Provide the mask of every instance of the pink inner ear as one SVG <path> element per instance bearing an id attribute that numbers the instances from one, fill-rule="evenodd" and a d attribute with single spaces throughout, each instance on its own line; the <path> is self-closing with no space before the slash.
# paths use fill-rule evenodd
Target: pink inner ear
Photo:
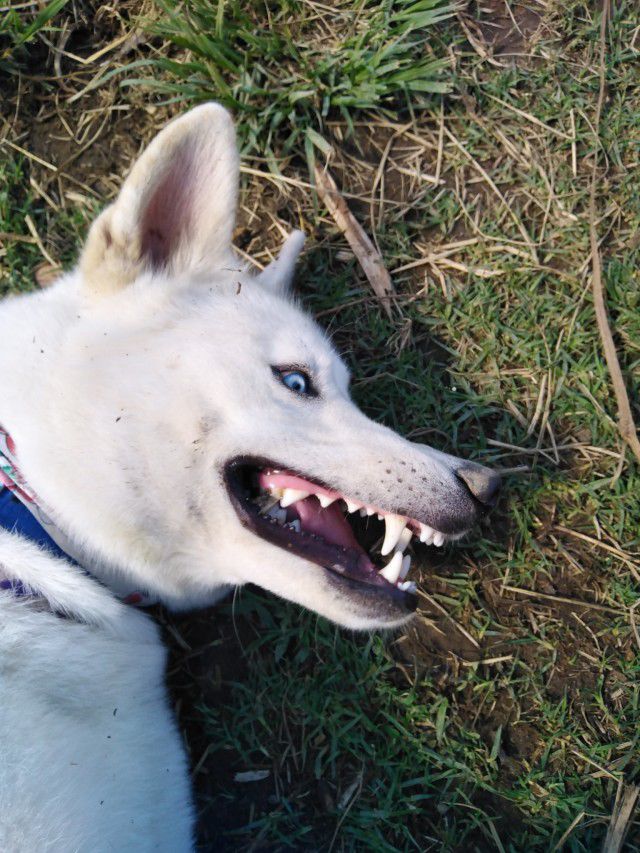
<path id="1" fill-rule="evenodd" d="M 198 184 L 195 152 L 192 145 L 184 144 L 174 152 L 168 169 L 162 176 L 153 191 L 144 211 L 141 226 L 141 243 L 142 257 L 153 270 L 160 270 L 167 268 L 180 246 L 195 236 L 195 214 L 197 203 Z"/>

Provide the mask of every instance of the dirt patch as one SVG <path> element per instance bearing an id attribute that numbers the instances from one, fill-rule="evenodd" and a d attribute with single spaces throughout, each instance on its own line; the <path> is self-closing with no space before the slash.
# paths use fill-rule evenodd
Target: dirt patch
<path id="1" fill-rule="evenodd" d="M 0 134 L 25 151 L 32 184 L 45 203 L 54 211 L 93 198 L 103 201 L 113 196 L 136 155 L 171 115 L 172 109 L 156 105 L 157 98 L 139 88 L 125 89 L 119 83 L 134 73 L 123 70 L 128 63 L 145 57 L 150 44 L 132 27 L 132 20 L 144 10 L 144 2 L 123 2 L 115 9 L 104 4 L 80 1 L 72 4 L 58 16 L 55 32 L 34 42 L 22 59 L 21 76 L 12 75 L 3 81 L 5 93 L 0 114 L 5 119 Z M 97 45 L 105 52 L 92 61 Z"/>
<path id="2" fill-rule="evenodd" d="M 244 620 L 235 621 L 218 610 L 210 610 L 184 616 L 168 616 L 162 609 L 157 609 L 156 615 L 165 629 L 165 638 L 169 649 L 168 682 L 178 719 L 190 756 L 198 802 L 198 838 L 203 850 L 232 851 L 233 845 L 224 837 L 228 831 L 246 824 L 252 811 L 261 812 L 269 807 L 268 798 L 272 788 L 258 783 L 236 785 L 236 796 L 231 800 L 223 793 L 233 787 L 234 773 L 241 768 L 239 755 L 229 745 L 212 743 L 205 731 L 202 709 L 219 705 L 231 682 L 241 679 L 247 674 L 243 647 L 251 638 L 250 625 Z"/>
<path id="3" fill-rule="evenodd" d="M 140 141 L 147 142 L 157 131 L 159 115 L 143 105 L 128 105 L 126 111 L 117 110 L 117 105 L 106 107 L 99 102 L 104 99 L 97 93 L 75 109 L 71 106 L 65 111 L 33 122 L 19 138 L 32 154 L 56 167 L 55 174 L 46 168 L 40 170 L 36 161 L 33 171 L 42 188 L 46 191 L 61 178 L 69 191 L 73 185 L 76 190 L 91 189 L 99 199 L 106 200 L 112 197 L 142 146 Z M 94 110 L 96 118 L 92 121 L 85 121 L 88 112 Z M 105 119 L 104 112 L 112 113 Z M 135 132 L 130 132 L 133 125 Z"/>
<path id="4" fill-rule="evenodd" d="M 481 0 L 473 5 L 467 23 L 473 22 L 475 32 L 479 40 L 490 55 L 511 61 L 517 64 L 528 58 L 533 46 L 543 35 L 545 30 L 543 15 L 529 3 L 521 2 L 513 3 L 508 0 Z"/>

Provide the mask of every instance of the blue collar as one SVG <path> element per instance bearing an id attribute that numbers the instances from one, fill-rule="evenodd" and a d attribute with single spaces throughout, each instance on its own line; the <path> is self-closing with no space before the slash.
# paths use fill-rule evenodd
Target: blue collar
<path id="1" fill-rule="evenodd" d="M 76 561 L 63 551 L 47 532 L 32 513 L 15 495 L 9 488 L 0 486 L 0 527 L 11 533 L 16 533 L 36 544 L 54 556 L 65 559 L 73 564 L 77 565 Z M 21 582 L 0 577 L 0 590 L 11 590 L 16 595 L 21 596 L 30 594 Z"/>
<path id="2" fill-rule="evenodd" d="M 17 464 L 15 443 L 5 429 L 0 424 L 0 528 L 19 535 L 34 543 L 52 556 L 63 559 L 89 573 L 86 569 L 63 548 L 68 539 L 56 526 L 22 475 Z M 159 602 L 156 597 L 143 590 L 126 589 L 119 591 L 111 589 L 125 604 L 147 606 Z M 0 573 L 0 589 L 10 589 L 17 595 L 32 595 L 20 581 L 4 578 Z"/>
<path id="3" fill-rule="evenodd" d="M 47 532 L 34 515 L 16 496 L 9 488 L 5 487 L 0 490 L 0 527 L 10 532 L 19 534 L 25 538 L 35 543 L 45 550 L 51 552 L 54 556 L 63 558 L 77 565 L 76 561 L 63 551 Z"/>

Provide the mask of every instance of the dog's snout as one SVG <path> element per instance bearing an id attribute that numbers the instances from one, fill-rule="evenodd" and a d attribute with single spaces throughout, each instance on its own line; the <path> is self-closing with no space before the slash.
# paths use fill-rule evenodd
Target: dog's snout
<path id="1" fill-rule="evenodd" d="M 472 462 L 466 462 L 455 471 L 456 475 L 467 487 L 475 499 L 484 506 L 490 507 L 495 505 L 501 486 L 501 479 L 500 475 L 490 469 Z"/>

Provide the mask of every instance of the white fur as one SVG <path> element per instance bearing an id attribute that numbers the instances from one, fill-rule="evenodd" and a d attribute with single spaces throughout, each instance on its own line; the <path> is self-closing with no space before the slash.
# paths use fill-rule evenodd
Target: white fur
<path id="1" fill-rule="evenodd" d="M 192 806 L 185 757 L 165 695 L 164 680 L 165 654 L 156 626 L 141 612 L 116 602 L 110 592 L 81 574 L 80 570 L 7 532 L 0 534 L 3 574 L 24 580 L 39 596 L 36 600 L 16 598 L 12 592 L 0 592 L 0 850 L 15 853 L 42 851 L 182 851 L 191 849 Z M 65 614 L 67 618 L 51 613 L 51 608 Z"/>
<path id="2" fill-rule="evenodd" d="M 470 499 L 454 473 L 458 460 L 405 439 L 364 417 L 349 399 L 348 372 L 320 328 L 294 304 L 287 292 L 302 236 L 294 235 L 278 261 L 257 278 L 249 274 L 230 249 L 238 180 L 233 128 L 228 114 L 216 105 L 202 105 L 168 126 L 135 165 L 119 197 L 93 225 L 79 267 L 46 291 L 6 300 L 0 308 L 0 422 L 14 438 L 22 472 L 54 520 L 72 541 L 74 554 L 108 587 L 145 588 L 176 610 L 210 604 L 235 585 L 254 582 L 356 630 L 400 622 L 354 602 L 320 567 L 265 542 L 240 525 L 221 478 L 225 462 L 239 454 L 267 456 L 367 503 L 419 517 L 435 512 L 444 525 L 464 527 Z M 41 596 L 33 600 L 0 594 L 0 851 L 185 851 L 191 848 L 192 816 L 185 758 L 163 691 L 164 652 L 154 627 L 142 613 L 122 606 L 104 586 L 11 534 L 0 534 L 2 574 L 22 580 Z M 306 364 L 321 396 L 302 400 L 274 379 L 271 365 Z"/>

